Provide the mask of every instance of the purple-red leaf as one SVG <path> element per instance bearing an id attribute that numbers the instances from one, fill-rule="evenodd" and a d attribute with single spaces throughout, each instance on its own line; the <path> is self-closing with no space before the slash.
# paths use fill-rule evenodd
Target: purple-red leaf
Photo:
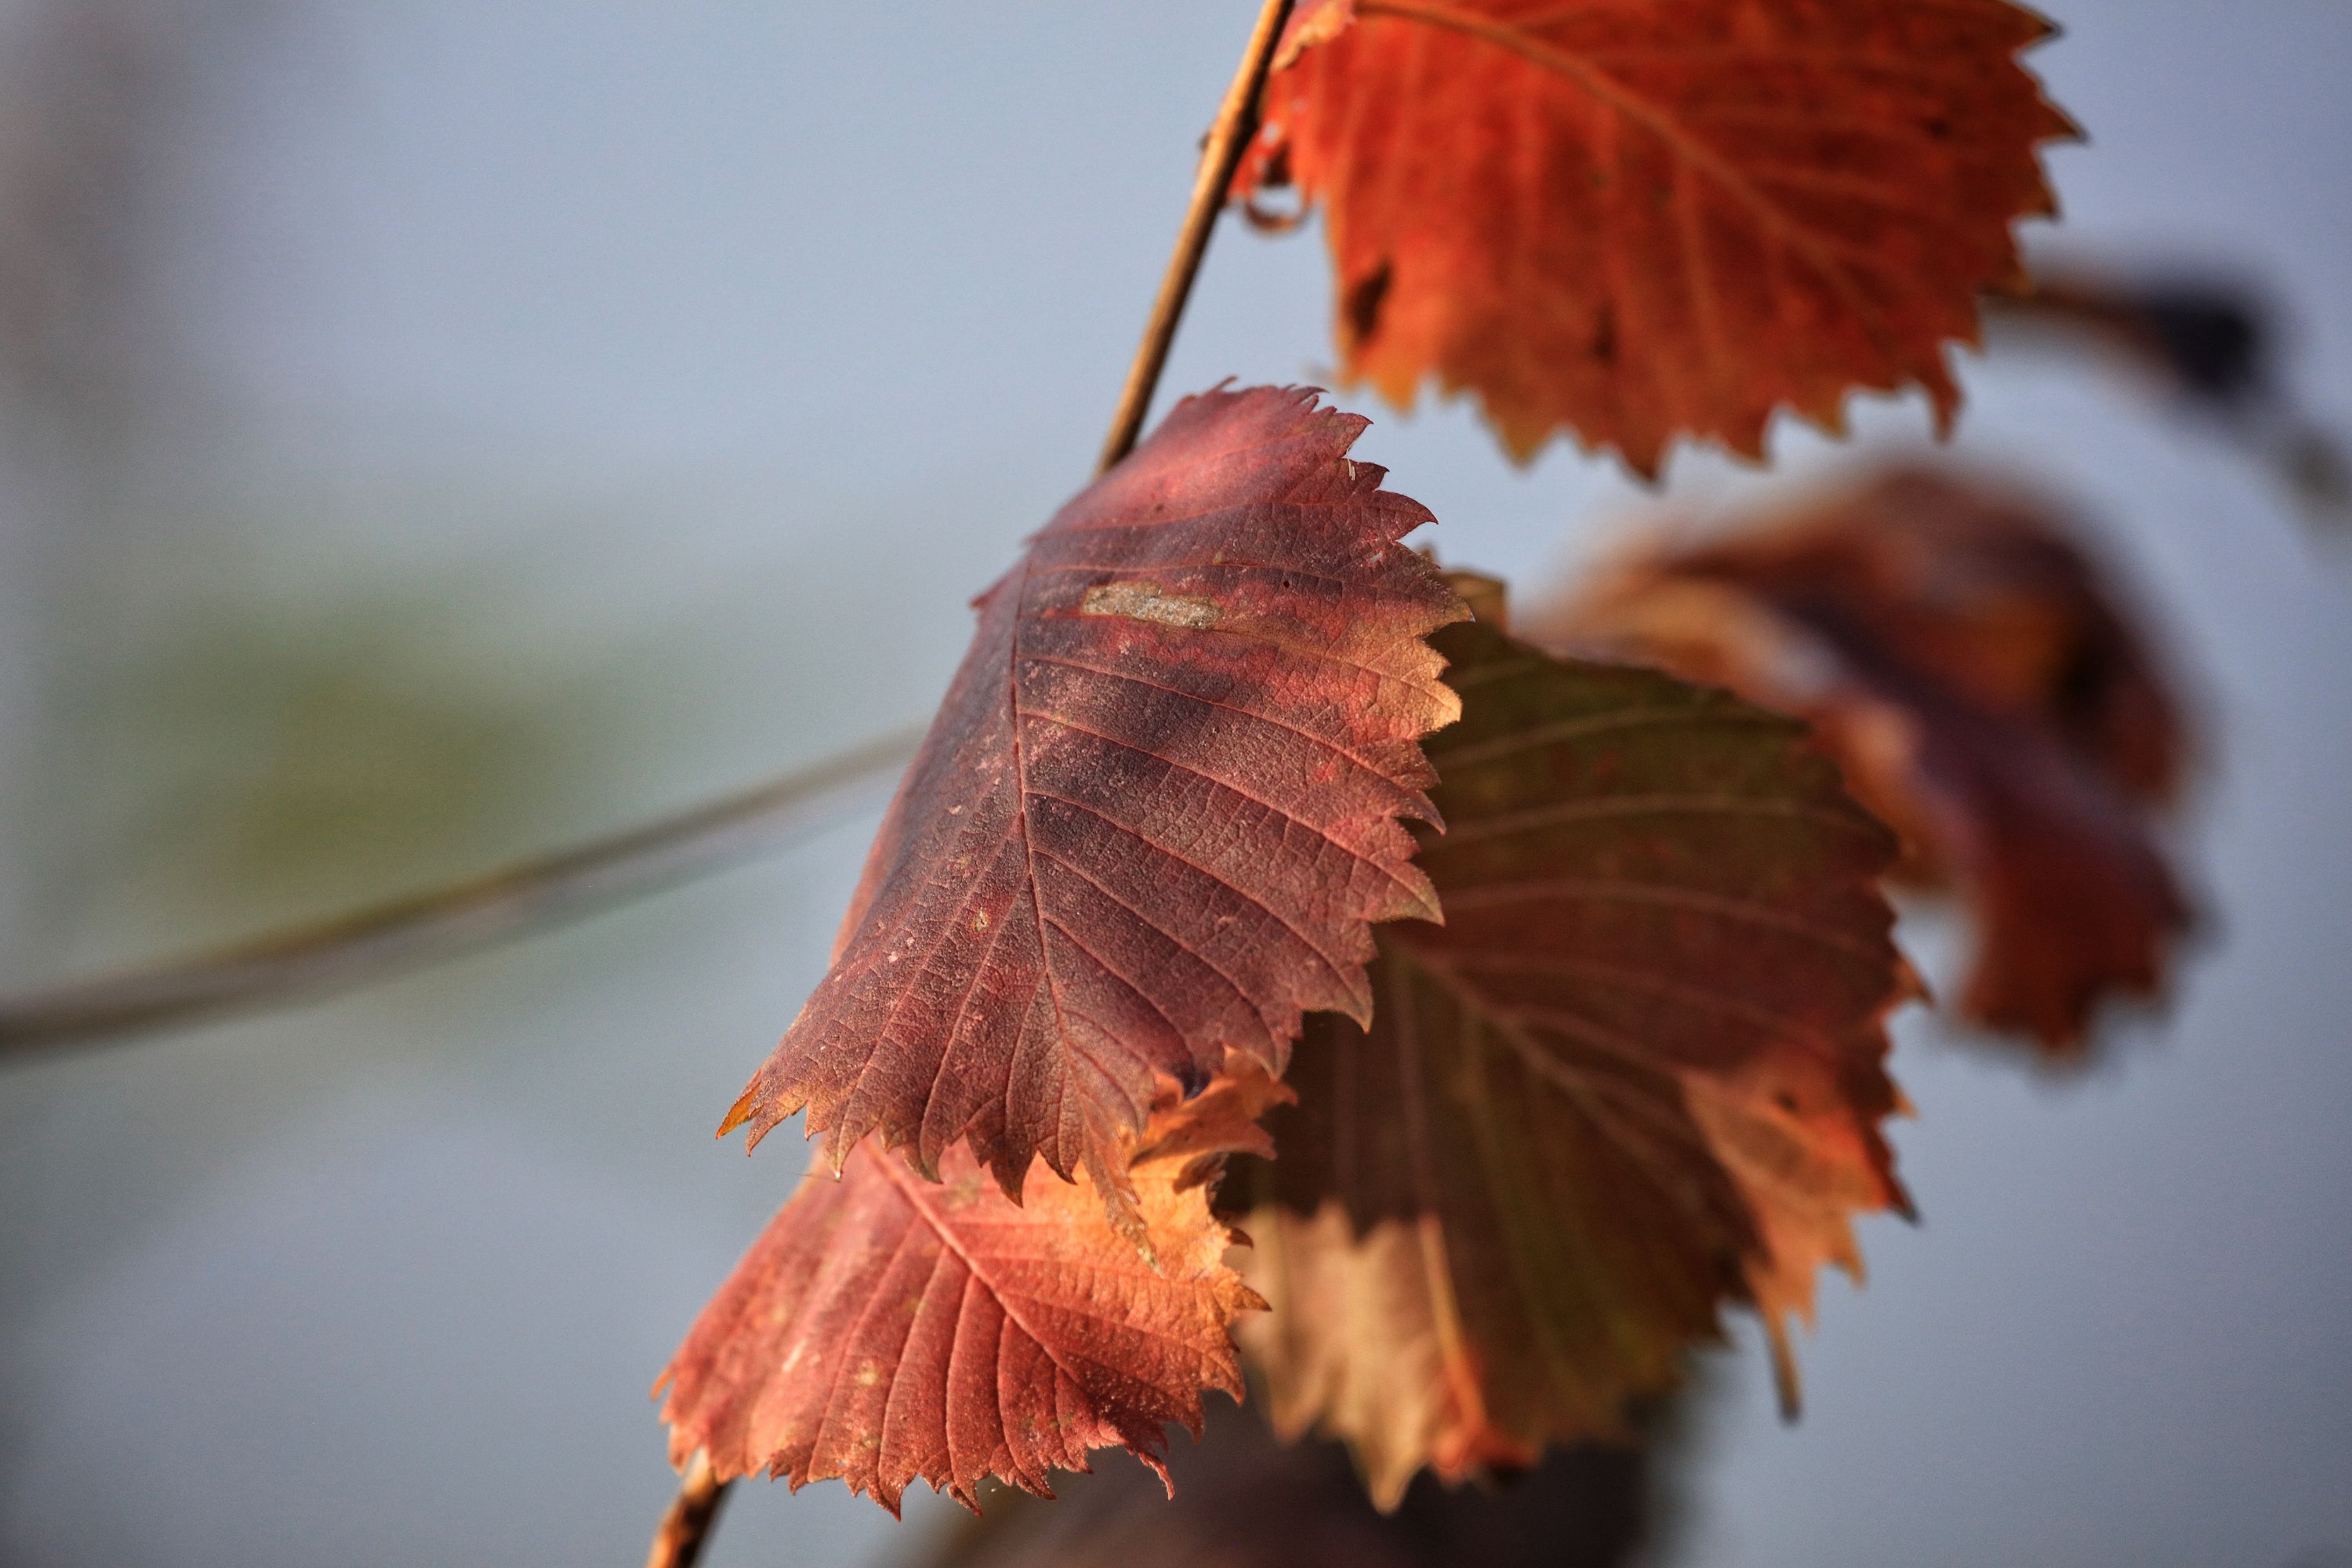
<path id="1" fill-rule="evenodd" d="M 1379 489 L 1384 470 L 1347 458 L 1366 420 L 1319 407 L 1312 391 L 1261 388 L 1187 398 L 1136 452 L 1061 510 L 1012 572 L 979 599 L 979 633 L 877 840 L 831 970 L 728 1118 L 761 1135 L 804 1106 L 836 1166 L 874 1131 L 929 1173 L 960 1140 L 1015 1194 L 1036 1155 L 1066 1178 L 1083 1165 L 1116 1203 L 1126 1134 L 1141 1126 L 1160 1076 L 1197 1089 L 1234 1052 L 1279 1073 L 1304 1009 L 1368 1016 L 1369 922 L 1437 910 L 1401 818 L 1430 816 L 1419 738 L 1459 710 L 1423 635 L 1465 613 L 1431 565 L 1397 542 L 1431 518 L 1417 503 Z"/>

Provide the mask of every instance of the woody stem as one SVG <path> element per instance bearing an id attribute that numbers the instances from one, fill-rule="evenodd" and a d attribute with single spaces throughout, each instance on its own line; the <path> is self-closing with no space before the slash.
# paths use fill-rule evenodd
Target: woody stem
<path id="1" fill-rule="evenodd" d="M 1107 470 L 1132 451 L 1148 413 L 1185 306 L 1235 172 L 1257 126 L 1261 91 L 1294 0 L 1265 0 L 1242 59 L 1204 142 L 1190 202 L 1097 465 L 1097 473 Z"/>
<path id="2" fill-rule="evenodd" d="M 648 1553 L 646 1568 L 693 1568 L 702 1554 L 724 1502 L 730 1483 L 718 1480 L 705 1456 L 698 1453 L 689 1465 L 677 1493 L 661 1521 Z"/>

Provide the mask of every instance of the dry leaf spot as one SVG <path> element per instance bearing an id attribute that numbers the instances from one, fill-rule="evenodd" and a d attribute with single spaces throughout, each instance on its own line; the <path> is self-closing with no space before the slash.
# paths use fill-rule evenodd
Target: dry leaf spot
<path id="1" fill-rule="evenodd" d="M 1213 600 L 1165 593 L 1151 584 L 1119 581 L 1087 589 L 1081 602 L 1080 613 L 1094 616 L 1116 616 L 1186 628 L 1205 629 L 1215 627 L 1223 618 L 1223 611 Z"/>

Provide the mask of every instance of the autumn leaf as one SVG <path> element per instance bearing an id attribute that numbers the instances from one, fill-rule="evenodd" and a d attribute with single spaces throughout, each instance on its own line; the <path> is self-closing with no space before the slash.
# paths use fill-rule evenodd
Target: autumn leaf
<path id="1" fill-rule="evenodd" d="M 1171 1454 L 1172 1500 L 1139 1468 L 1107 1468 L 1066 1488 L 1056 1502 L 1010 1496 L 985 1519 L 940 1535 L 914 1561 L 924 1568 L 1625 1568 L 1654 1554 L 1644 1549 L 1675 1525 L 1671 1463 L 1636 1447 L 1596 1446 L 1559 1451 L 1507 1487 L 1481 1489 L 1416 1487 L 1398 1510 L 1376 1512 L 1342 1450 L 1323 1443 L 1280 1444 L 1248 1410 L 1221 1406 L 1212 1410 L 1203 1440 Z"/>
<path id="2" fill-rule="evenodd" d="M 1958 888 L 1978 926 L 1979 949 L 1958 1002 L 1963 1016 L 1988 1027 L 2030 1034 L 2053 1058 L 2078 1056 L 2103 998 L 2154 992 L 2189 910 L 2155 835 L 2151 811 L 2176 785 L 2186 745 L 2177 708 L 2147 644 L 2092 563 L 2038 505 L 1923 471 L 1896 471 L 1714 542 L 1641 553 L 1542 623 L 1541 640 L 1646 658 L 1698 679 L 1718 681 L 1812 722 L 1863 800 L 1904 835 L 1912 879 Z"/>
<path id="3" fill-rule="evenodd" d="M 942 1155 L 940 1184 L 928 1183 L 870 1145 L 853 1152 L 838 1179 L 820 1161 L 703 1312 L 660 1382 L 675 1465 L 704 1450 L 719 1480 L 765 1469 L 794 1485 L 837 1477 L 897 1512 L 904 1488 L 920 1478 L 977 1510 L 980 1481 L 992 1476 L 1048 1497 L 1050 1468 L 1086 1470 L 1090 1448 L 1122 1445 L 1161 1472 L 1167 1422 L 1201 1432 L 1202 1389 L 1244 1394 L 1229 1330 L 1238 1313 L 1262 1304 L 1223 1259 L 1232 1238 L 1209 1210 L 1208 1189 L 1226 1152 L 1269 1149 L 1255 1120 L 1285 1091 L 1249 1066 L 1186 1103 L 1169 1090 L 1129 1174 L 1152 1260 L 1113 1226 L 1089 1181 L 1034 1183 L 1024 1206 L 1010 1201 L 961 1146 Z"/>
<path id="4" fill-rule="evenodd" d="M 1849 801 L 1801 726 L 1720 693 L 1643 669 L 1558 660 L 1480 623 L 1439 635 L 1465 716 L 1429 743 L 1449 831 L 1423 848 L 1448 923 L 1381 928 L 1373 1023 L 1313 1019 L 1289 1074 L 1299 1102 L 1269 1121 L 1281 1158 L 1251 1170 L 1248 1276 L 1274 1310 L 1242 1331 L 1286 1435 L 1317 1426 L 1355 1446 L 1377 1501 L 1390 1506 L 1424 1464 L 1446 1478 L 1532 1464 L 1546 1443 L 1624 1434 L 1631 1403 L 1672 1384 L 1685 1348 L 1715 1335 L 1724 1302 L 1752 1304 L 1770 1329 L 1791 1400 L 1784 1319 L 1810 1314 L 1814 1273 L 1826 1262 L 1860 1272 L 1850 1216 L 1904 1204 L 1878 1125 L 1898 1100 L 1884 1070 L 1884 1017 L 1910 984 L 1876 881 L 1895 853 L 1892 838 Z"/>
<path id="5" fill-rule="evenodd" d="M 876 1130 L 929 1175 L 961 1139 L 1014 1195 L 1037 1155 L 1065 1178 L 1086 1166 L 1107 1200 L 1119 1204 L 1126 1135 L 1141 1125 L 1160 1076 L 1198 1089 L 1233 1050 L 1277 1073 L 1307 1008 L 1368 1015 L 1369 921 L 1437 911 L 1401 818 L 1427 816 L 1429 772 L 1415 740 L 1457 711 L 1423 634 L 1465 613 L 1431 565 L 1397 541 L 1431 518 L 1417 503 L 1379 489 L 1384 470 L 1345 455 L 1368 421 L 1318 406 L 1312 391 L 1260 388 L 1187 398 L 1135 453 L 1062 510 L 1011 573 L 978 600 L 979 633 L 880 832 L 829 973 L 721 1128 L 750 1122 L 754 1140 L 804 1106 L 835 1165 Z"/>
<path id="6" fill-rule="evenodd" d="M 1782 405 L 1834 431 L 1849 390 L 1924 387 L 1943 423 L 1958 405 L 1946 345 L 1977 342 L 1977 296 L 2019 277 L 2011 220 L 2053 211 L 2035 148 L 2073 130 L 2016 60 L 2049 26 L 2007 0 L 1653 0 L 1638 5 L 1523 0 L 1328 0 L 1301 7 L 1266 92 L 1263 129 L 1235 182 L 1251 205 L 1285 184 L 1322 210 L 1335 269 L 1338 342 L 1345 374 L 1409 408 L 1423 379 L 1479 395 L 1506 447 L 1524 460 L 1563 427 L 1652 475 L 1675 436 L 1689 433 L 1759 457 L 1768 419 Z"/>

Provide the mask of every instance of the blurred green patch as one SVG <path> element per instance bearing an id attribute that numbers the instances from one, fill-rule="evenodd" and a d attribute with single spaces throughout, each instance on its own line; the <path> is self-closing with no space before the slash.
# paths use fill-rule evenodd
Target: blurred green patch
<path id="1" fill-rule="evenodd" d="M 635 694 L 623 680 L 562 668 L 562 654 L 534 647 L 530 563 L 515 556 L 423 572 L 374 565 L 355 574 L 290 570 L 232 547 L 184 570 L 140 573 L 159 586 L 134 615 L 109 617 L 116 631 L 68 708 L 54 755 L 59 806 L 72 820 L 70 863 L 62 868 L 77 948 L 180 949 L 467 874 L 493 859 L 552 841 L 599 781 L 609 780 Z"/>

